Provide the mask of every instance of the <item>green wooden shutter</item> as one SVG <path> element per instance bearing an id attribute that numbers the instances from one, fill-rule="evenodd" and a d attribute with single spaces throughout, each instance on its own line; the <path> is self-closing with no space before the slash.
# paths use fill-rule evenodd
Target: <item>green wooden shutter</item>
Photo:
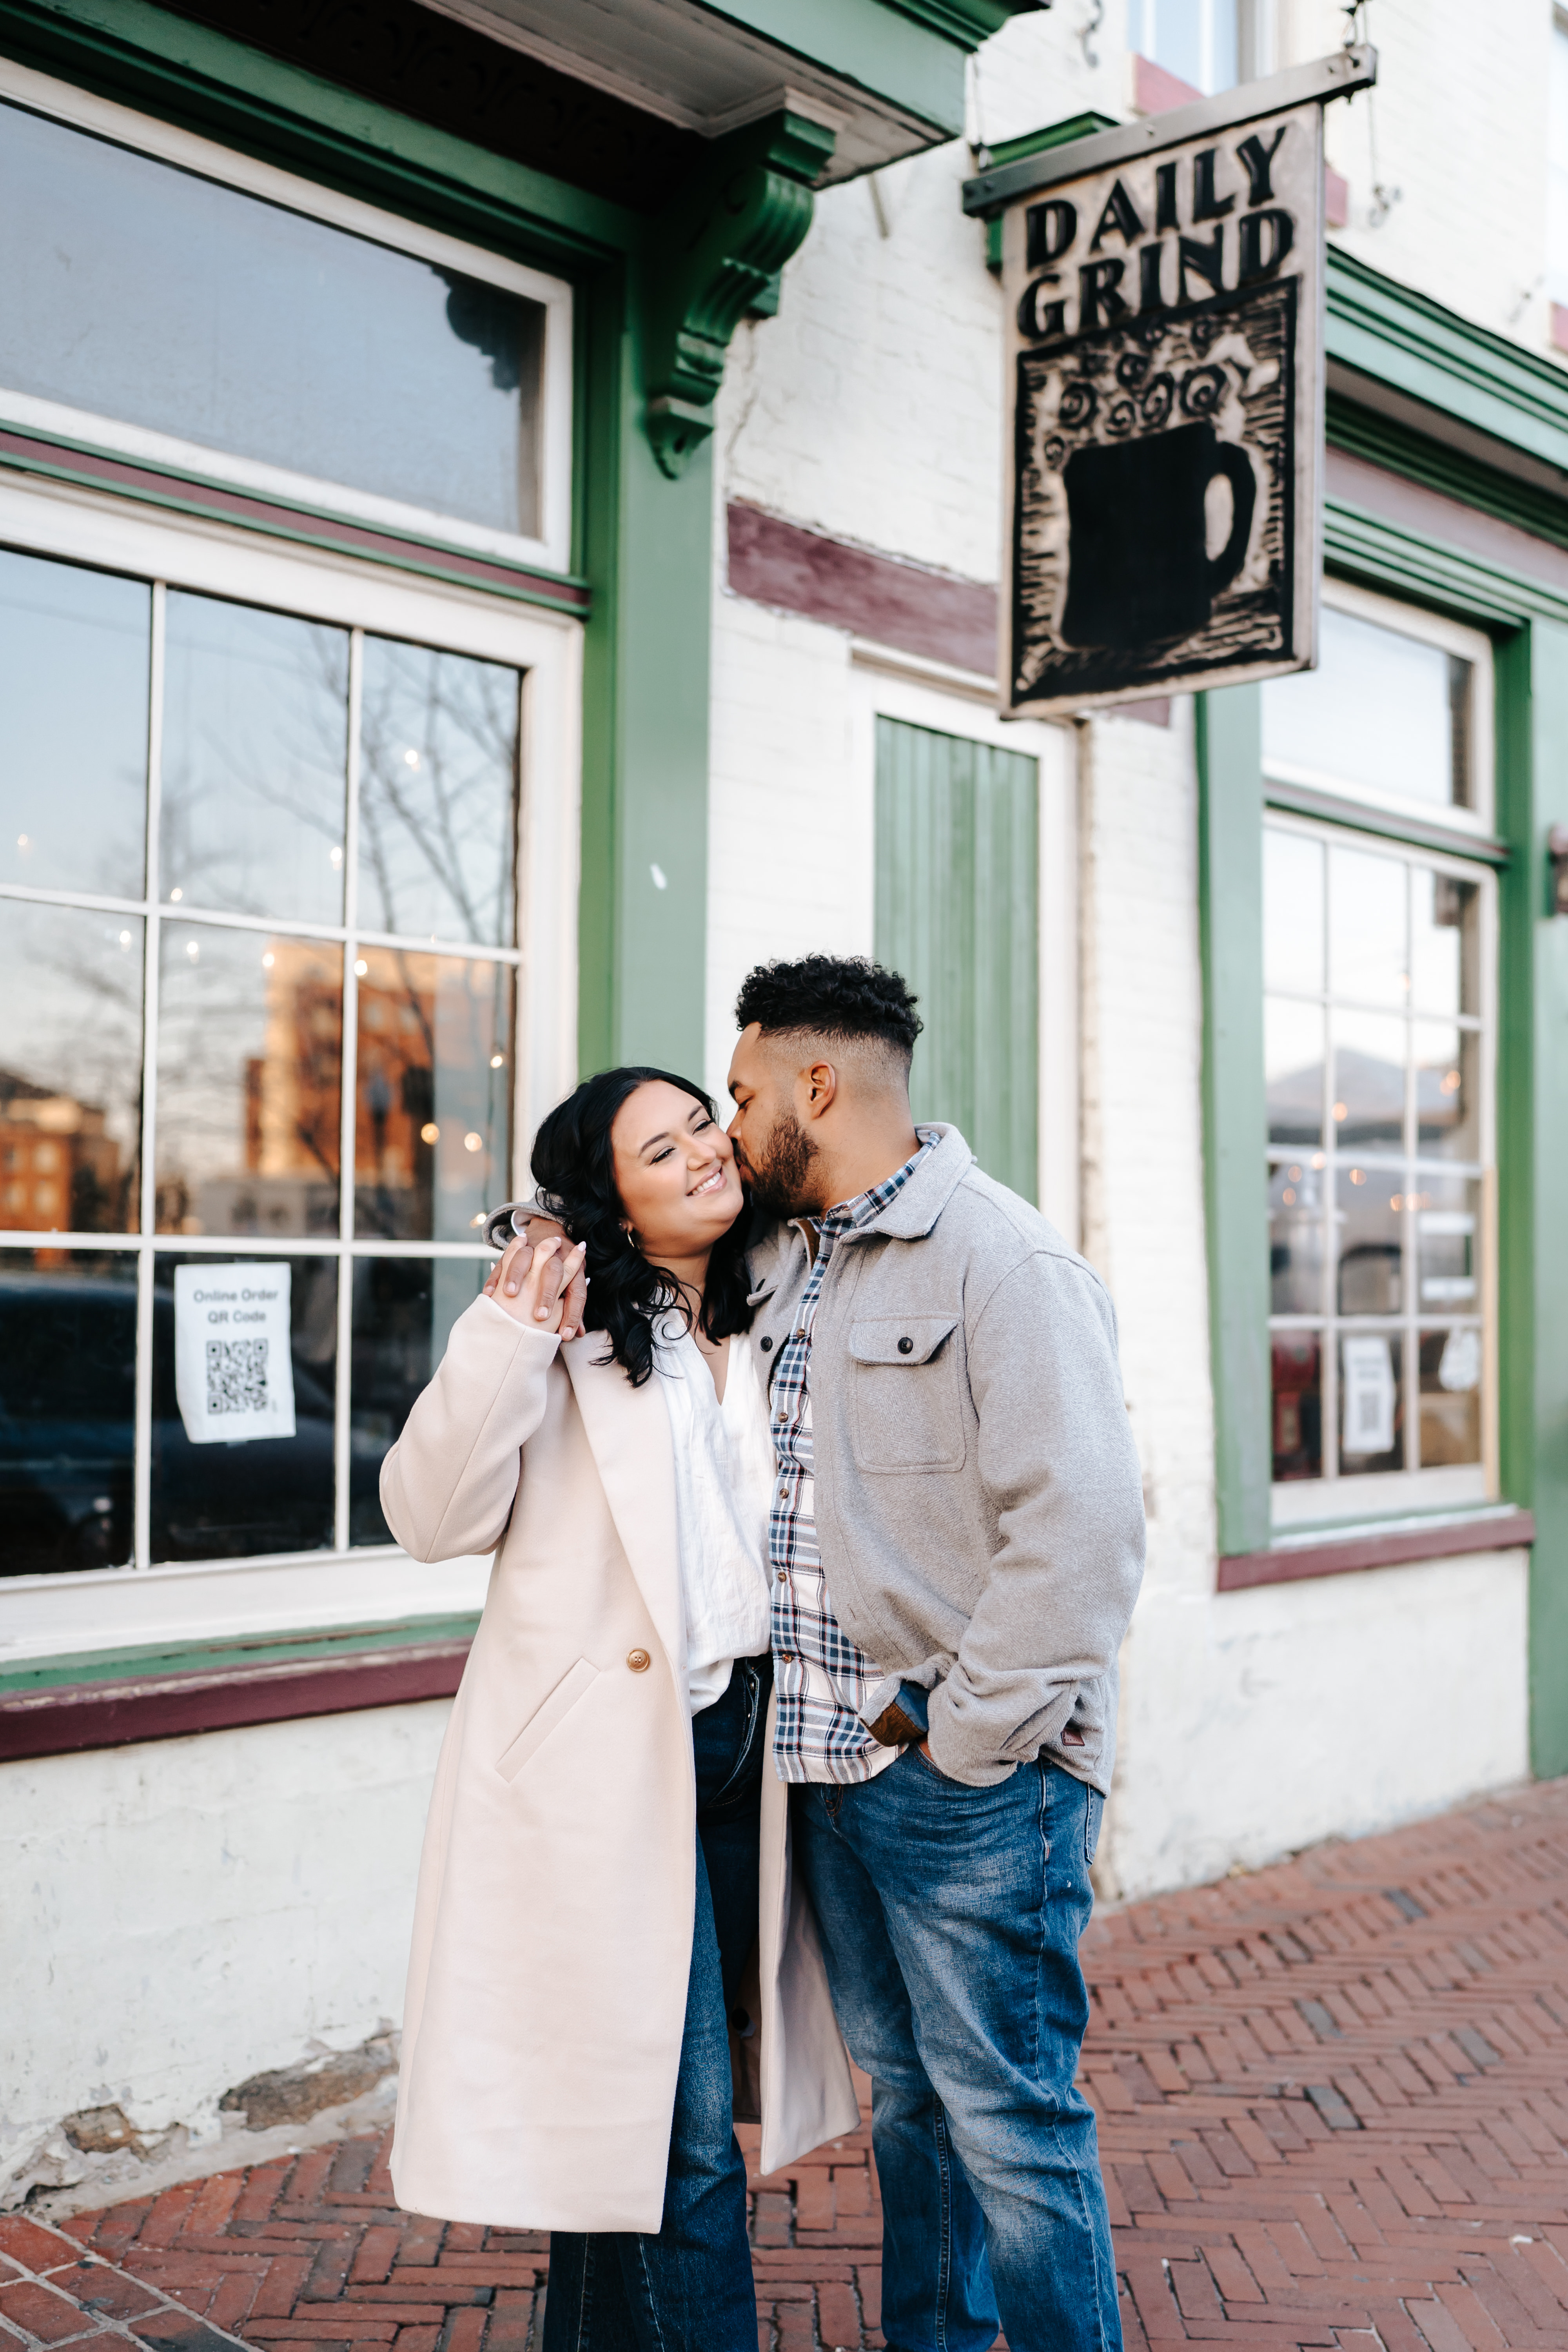
<path id="1" fill-rule="evenodd" d="M 986 1172 L 1033 1202 L 1037 1186 L 1038 979 L 1037 761 L 1028 756 L 879 717 L 877 748 L 875 952 L 879 961 L 903 973 L 918 997 L 925 1029 L 915 1049 L 910 1094 L 916 1118 L 949 1120 L 962 1130 Z"/>

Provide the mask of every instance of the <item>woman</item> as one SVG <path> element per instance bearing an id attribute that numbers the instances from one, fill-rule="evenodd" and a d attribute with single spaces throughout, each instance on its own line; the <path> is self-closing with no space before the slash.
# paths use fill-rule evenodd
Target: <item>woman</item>
<path id="1" fill-rule="evenodd" d="M 655 1069 L 625 1069 L 588 1080 L 541 1126 L 531 1168 L 571 1241 L 510 1242 L 492 1289 L 468 1308 L 381 1474 L 384 1510 L 399 1542 L 422 1560 L 494 1550 L 490 1589 L 438 1764 L 417 1894 L 393 2172 L 402 2205 L 457 2220 L 552 2231 L 544 2352 L 754 2352 L 755 2323 L 742 2162 L 733 2139 L 729 2019 L 754 1951 L 760 1990 L 760 2082 L 764 2170 L 856 2125 L 857 2110 L 811 1917 L 787 1871 L 785 1790 L 770 1768 L 766 1528 L 773 1468 L 764 1383 L 751 1359 L 742 1198 L 732 1148 L 700 1088 Z M 583 1332 L 561 1345 L 562 1297 L 584 1256 L 591 1285 Z"/>

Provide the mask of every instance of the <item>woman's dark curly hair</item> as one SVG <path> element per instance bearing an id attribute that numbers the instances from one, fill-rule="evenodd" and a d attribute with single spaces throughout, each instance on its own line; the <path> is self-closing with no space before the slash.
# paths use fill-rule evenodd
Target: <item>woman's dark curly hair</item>
<path id="1" fill-rule="evenodd" d="M 605 1330 L 611 1347 L 605 1362 L 619 1362 L 635 1388 L 643 1385 L 653 1372 L 653 1319 L 666 1311 L 690 1312 L 672 1276 L 643 1255 L 624 1229 L 625 1210 L 616 1186 L 611 1131 L 615 1118 L 628 1097 L 645 1083 L 664 1081 L 692 1097 L 715 1118 L 715 1103 L 700 1087 L 675 1074 L 649 1066 L 626 1066 L 592 1076 L 544 1118 L 536 1137 L 530 1162 L 542 1199 L 574 1242 L 586 1241 L 585 1272 L 591 1277 L 584 1328 Z M 752 1318 L 746 1253 L 757 1222 L 749 1203 L 711 1251 L 700 1319 L 701 1328 L 715 1341 L 749 1328 Z"/>

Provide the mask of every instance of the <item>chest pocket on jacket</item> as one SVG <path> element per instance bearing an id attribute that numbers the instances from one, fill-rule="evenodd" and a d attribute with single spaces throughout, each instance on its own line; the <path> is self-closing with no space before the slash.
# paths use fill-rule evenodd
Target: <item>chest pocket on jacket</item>
<path id="1" fill-rule="evenodd" d="M 963 1466 L 966 1447 L 959 1384 L 958 1316 L 861 1318 L 849 1327 L 851 1438 L 859 1467 L 872 1472 L 952 1471 Z"/>

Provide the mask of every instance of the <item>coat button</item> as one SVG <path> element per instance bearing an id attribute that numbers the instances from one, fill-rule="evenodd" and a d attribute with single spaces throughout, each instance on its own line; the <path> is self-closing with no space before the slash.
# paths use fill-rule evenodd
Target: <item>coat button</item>
<path id="1" fill-rule="evenodd" d="M 764 1353 L 770 1352 L 773 1344 L 772 1337 L 763 1337 L 760 1342 L 761 1350 Z"/>
<path id="2" fill-rule="evenodd" d="M 635 1648 L 627 1654 L 627 1666 L 635 1673 L 641 1673 L 647 1669 L 651 1662 L 649 1654 L 646 1650 Z"/>
<path id="3" fill-rule="evenodd" d="M 912 1352 L 913 1343 L 911 1338 L 905 1336 L 900 1338 L 897 1344 L 899 1353 L 907 1355 Z"/>

